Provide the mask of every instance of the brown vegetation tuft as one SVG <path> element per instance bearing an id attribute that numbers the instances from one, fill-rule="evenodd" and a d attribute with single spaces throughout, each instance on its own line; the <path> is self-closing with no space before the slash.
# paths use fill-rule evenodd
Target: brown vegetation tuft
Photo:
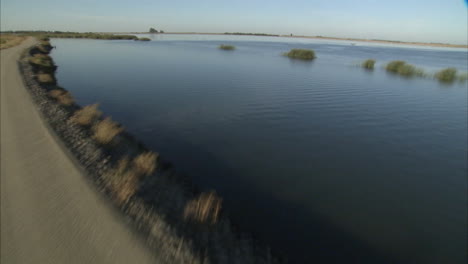
<path id="1" fill-rule="evenodd" d="M 144 175 L 151 175 L 154 171 L 156 168 L 156 162 L 159 155 L 158 153 L 150 152 L 146 152 L 139 155 L 133 159 L 133 167 L 135 171 L 139 174 Z"/>
<path id="2" fill-rule="evenodd" d="M 48 95 L 51 97 L 55 99 L 59 97 L 63 92 L 64 94 L 64 91 L 60 89 L 54 89 L 50 91 L 49 90 Z"/>
<path id="3" fill-rule="evenodd" d="M 74 122 L 80 125 L 84 126 L 88 126 L 90 125 L 102 115 L 102 112 L 98 110 L 98 108 L 99 104 L 92 104 L 94 105 L 89 105 L 84 107 L 81 109 L 76 111 L 70 119 Z"/>
<path id="4" fill-rule="evenodd" d="M 29 58 L 30 63 L 37 66 L 47 68 L 51 68 L 55 67 L 51 57 L 47 55 L 43 54 L 34 54 L 34 56 Z"/>
<path id="5" fill-rule="evenodd" d="M 207 193 L 201 193 L 198 197 L 193 199 L 186 204 L 184 211 L 184 218 L 187 220 L 194 220 L 201 223 L 208 223 L 213 224 L 217 222 L 221 208 L 222 200 L 219 196 L 217 196 L 215 192 L 211 192 Z"/>
<path id="6" fill-rule="evenodd" d="M 120 176 L 120 179 L 117 179 L 113 189 L 115 196 L 116 194 L 117 202 L 120 204 L 127 202 L 135 193 L 137 191 L 139 175 L 132 170 L 129 170 L 123 174 L 116 176 L 118 177 Z"/>
<path id="7" fill-rule="evenodd" d="M 54 89 L 48 92 L 49 96 L 57 100 L 57 102 L 63 105 L 70 105 L 74 103 L 74 100 L 70 93 L 64 90 L 60 89 Z"/>
<path id="8" fill-rule="evenodd" d="M 117 164 L 108 175 L 105 176 L 107 184 L 110 188 L 114 194 L 118 203 L 122 204 L 126 202 L 134 195 L 137 190 L 139 179 L 141 175 L 137 173 L 135 169 L 130 166 L 130 159 L 126 156 L 117 162 Z"/>
<path id="9" fill-rule="evenodd" d="M 156 161 L 158 157 L 158 153 L 148 152 L 144 152 L 135 157 L 132 161 L 126 156 L 120 159 L 110 173 L 105 176 L 107 184 L 114 194 L 118 203 L 122 204 L 126 202 L 136 193 L 141 177 L 151 175 L 156 168 Z"/>
<path id="10" fill-rule="evenodd" d="M 123 131 L 123 128 L 119 126 L 119 124 L 113 121 L 112 121 L 110 117 L 109 117 L 96 124 L 93 128 L 94 133 L 93 137 L 97 142 L 103 144 L 107 144 L 111 142 L 114 138 L 116 136 Z"/>
<path id="11" fill-rule="evenodd" d="M 45 84 L 53 84 L 55 83 L 55 79 L 54 78 L 51 74 L 45 73 L 39 73 L 41 74 L 37 74 L 37 79 L 40 83 Z"/>

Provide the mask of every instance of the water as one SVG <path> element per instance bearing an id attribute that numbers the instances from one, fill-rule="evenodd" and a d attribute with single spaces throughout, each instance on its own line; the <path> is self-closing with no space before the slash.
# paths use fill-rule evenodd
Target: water
<path id="1" fill-rule="evenodd" d="M 387 74 L 381 67 L 390 60 L 403 59 L 430 72 L 446 67 L 454 67 L 467 72 L 467 50 L 411 47 L 357 43 L 354 47 L 348 42 L 264 37 L 159 35 L 150 42 L 91 40 L 52 40 L 56 47 L 52 55 L 59 67 L 57 76 L 60 84 L 71 91 L 79 104 L 84 105 L 99 102 L 104 112 L 110 115 L 149 146 L 174 162 L 179 170 L 189 175 L 205 190 L 216 189 L 223 197 L 228 212 L 237 224 L 288 257 L 291 263 L 466 263 L 467 179 L 467 84 L 444 85 L 430 79 L 407 79 Z M 319 57 L 313 62 L 293 61 L 280 55 L 291 48 L 313 48 Z M 375 72 L 368 72 L 355 65 L 368 58 L 378 59 Z M 238 48 L 231 52 L 217 49 L 218 44 L 233 44 Z"/>

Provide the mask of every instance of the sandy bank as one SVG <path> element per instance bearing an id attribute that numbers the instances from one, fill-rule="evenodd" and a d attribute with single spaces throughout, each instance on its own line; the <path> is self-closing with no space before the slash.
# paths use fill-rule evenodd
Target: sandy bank
<path id="1" fill-rule="evenodd" d="M 0 263 L 153 263 L 157 260 L 152 253 L 128 227 L 123 220 L 89 184 L 84 173 L 69 156 L 58 138 L 51 132 L 38 111 L 22 80 L 17 64 L 21 51 L 37 42 L 30 38 L 17 47 L 1 50 L 1 258 Z M 35 84 L 28 82 L 28 90 Z M 35 102 L 39 102 L 34 94 Z"/>

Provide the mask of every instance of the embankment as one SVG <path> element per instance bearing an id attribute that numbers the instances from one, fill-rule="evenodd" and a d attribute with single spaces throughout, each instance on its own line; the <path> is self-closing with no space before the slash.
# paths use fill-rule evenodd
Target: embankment
<path id="1" fill-rule="evenodd" d="M 94 184 L 86 178 L 84 172 L 53 132 L 44 121 L 24 84 L 18 68 L 18 61 L 22 50 L 37 43 L 31 37 L 20 45 L 0 51 L 0 87 L 1 93 L 0 132 L 0 179 L 0 219 L 0 263 L 68 263 L 72 264 L 93 263 L 103 264 L 108 263 L 164 263 L 162 257 L 158 258 L 126 223 L 117 210 L 109 205 L 109 200 L 95 191 Z"/>

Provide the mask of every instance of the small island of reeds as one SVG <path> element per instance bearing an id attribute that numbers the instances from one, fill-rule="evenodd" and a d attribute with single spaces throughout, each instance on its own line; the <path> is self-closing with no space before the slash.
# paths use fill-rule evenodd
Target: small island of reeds
<path id="1" fill-rule="evenodd" d="M 457 69 L 455 68 L 447 68 L 437 72 L 434 76 L 435 78 L 441 82 L 448 83 L 450 83 L 454 82 L 457 78 Z M 458 79 L 460 79 L 460 81 L 463 81 L 463 77 Z"/>
<path id="2" fill-rule="evenodd" d="M 225 45 L 223 44 L 218 47 L 218 48 L 222 50 L 235 50 L 235 46 L 231 45 Z"/>
<path id="3" fill-rule="evenodd" d="M 146 37 L 141 37 L 143 38 L 138 38 L 134 40 L 136 41 L 151 41 L 151 39 Z"/>
<path id="4" fill-rule="evenodd" d="M 366 69 L 371 70 L 375 69 L 374 68 L 375 62 L 377 62 L 373 59 L 368 59 L 362 63 L 361 66 Z"/>
<path id="5" fill-rule="evenodd" d="M 408 64 L 404 61 L 398 60 L 394 61 L 392 61 L 386 65 L 386 70 L 391 73 L 400 75 L 406 77 L 410 77 L 417 76 L 424 77 L 425 75 L 424 71 L 421 69 L 415 67 L 414 65 Z"/>
<path id="6" fill-rule="evenodd" d="M 149 38 L 136 38 L 135 41 L 151 41 L 151 39 Z"/>
<path id="7" fill-rule="evenodd" d="M 316 58 L 315 53 L 313 50 L 305 49 L 292 49 L 288 52 L 283 54 L 286 56 L 293 59 L 310 60 L 312 60 Z"/>

